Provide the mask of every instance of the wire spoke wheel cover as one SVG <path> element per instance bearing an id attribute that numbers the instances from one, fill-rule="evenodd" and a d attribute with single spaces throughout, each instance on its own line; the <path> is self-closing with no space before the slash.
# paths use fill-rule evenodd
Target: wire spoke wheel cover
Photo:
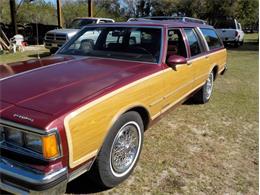
<path id="1" fill-rule="evenodd" d="M 121 177 L 125 175 L 130 171 L 134 165 L 137 159 L 140 152 L 141 144 L 141 131 L 139 126 L 136 122 L 132 121 L 130 121 L 121 127 L 114 139 L 111 149 L 110 154 L 110 168 L 114 176 L 119 177 Z"/>

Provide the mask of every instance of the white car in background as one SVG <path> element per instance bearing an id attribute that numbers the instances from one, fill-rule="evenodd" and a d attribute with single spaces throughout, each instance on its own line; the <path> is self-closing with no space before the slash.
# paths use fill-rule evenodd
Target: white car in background
<path id="1" fill-rule="evenodd" d="M 74 19 L 68 27 L 69 28 L 63 29 L 55 29 L 47 32 L 45 36 L 44 41 L 45 48 L 49 49 L 51 53 L 55 53 L 64 43 L 73 37 L 76 33 L 80 31 L 80 29 L 88 25 L 94 24 L 107 23 L 112 23 L 116 22 L 112 19 L 108 18 L 93 18 L 85 17 L 87 18 L 82 17 L 84 18 L 78 18 Z"/>
<path id="2" fill-rule="evenodd" d="M 224 44 L 226 45 L 231 44 L 235 46 L 236 47 L 243 45 L 244 39 L 244 33 L 242 29 L 241 24 L 235 19 L 228 19 L 224 20 L 218 20 L 216 24 L 214 26 L 216 29 Z"/>

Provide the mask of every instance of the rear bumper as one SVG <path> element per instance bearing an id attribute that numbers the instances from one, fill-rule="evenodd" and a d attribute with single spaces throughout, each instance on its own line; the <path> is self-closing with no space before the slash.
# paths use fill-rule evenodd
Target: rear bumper
<path id="1" fill-rule="evenodd" d="M 224 41 L 222 42 L 227 44 L 228 43 L 232 44 L 241 42 L 239 38 L 234 38 L 236 39 L 225 39 L 221 40 Z M 243 40 L 242 39 L 242 41 L 243 41 Z"/>
<path id="2" fill-rule="evenodd" d="M 227 40 L 229 39 L 227 39 L 225 40 L 221 40 L 225 43 L 234 43 L 239 41 L 235 39 L 230 40 L 232 39 Z"/>
<path id="3" fill-rule="evenodd" d="M 68 176 L 67 168 L 63 168 L 52 172 L 48 174 L 29 168 L 15 161 L 5 158 L 1 157 L 0 160 L 0 179 L 1 177 L 0 185 L 0 189 L 16 194 L 26 194 L 30 193 L 31 190 L 36 191 L 41 191 L 49 189 L 61 183 L 62 182 L 67 180 L 67 174 Z"/>

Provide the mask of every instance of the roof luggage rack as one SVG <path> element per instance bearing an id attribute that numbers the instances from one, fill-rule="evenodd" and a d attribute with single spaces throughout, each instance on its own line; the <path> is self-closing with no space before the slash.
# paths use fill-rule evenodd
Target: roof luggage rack
<path id="1" fill-rule="evenodd" d="M 166 16 L 148 16 L 150 17 L 138 18 L 131 18 L 127 21 L 129 22 L 134 21 L 139 21 L 156 20 L 172 20 L 185 22 L 189 22 L 203 24 L 207 24 L 207 22 L 203 20 L 195 18 L 189 17 L 182 17 Z"/>

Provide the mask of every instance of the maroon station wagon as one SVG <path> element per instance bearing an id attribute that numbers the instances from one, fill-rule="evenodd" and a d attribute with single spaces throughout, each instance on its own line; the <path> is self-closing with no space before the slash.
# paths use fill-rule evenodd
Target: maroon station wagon
<path id="1" fill-rule="evenodd" d="M 144 132 L 159 119 L 162 114 L 186 100 L 193 95 L 197 103 L 205 103 L 209 101 L 213 90 L 213 82 L 219 75 L 223 74 L 226 68 L 226 50 L 213 27 L 203 24 L 187 22 L 168 21 L 144 21 L 125 23 L 99 24 L 86 27 L 79 32 L 54 55 L 46 58 L 29 60 L 0 66 L 1 79 L 0 84 L 1 91 L 0 106 L 0 147 L 1 151 L 0 164 L 0 188 L 11 193 L 22 194 L 36 192 L 51 193 L 65 193 L 67 183 L 89 170 L 92 174 L 93 181 L 103 187 L 110 188 L 117 185 L 126 179 L 130 175 L 137 163 L 141 153 L 144 136 Z"/>

